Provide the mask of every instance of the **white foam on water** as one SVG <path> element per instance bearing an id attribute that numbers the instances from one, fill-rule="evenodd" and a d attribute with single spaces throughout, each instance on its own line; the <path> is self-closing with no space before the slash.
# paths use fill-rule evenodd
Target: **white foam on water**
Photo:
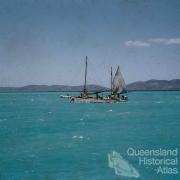
<path id="1" fill-rule="evenodd" d="M 111 109 L 109 110 L 108 111 L 108 112 L 112 112 L 114 110 Z"/>
<path id="2" fill-rule="evenodd" d="M 80 135 L 81 136 L 77 136 L 75 135 L 71 138 L 78 139 L 83 139 L 84 137 Z"/>
<path id="3" fill-rule="evenodd" d="M 85 119 L 81 118 L 79 119 L 82 121 Z"/>
<path id="4" fill-rule="evenodd" d="M 5 119 L 0 119 L 0 122 L 6 121 L 8 119 L 3 118 Z"/>
<path id="5" fill-rule="evenodd" d="M 79 136 L 80 139 L 83 139 L 83 136 Z"/>
<path id="6" fill-rule="evenodd" d="M 163 102 L 161 101 L 155 101 L 155 103 L 160 104 Z"/>
<path id="7" fill-rule="evenodd" d="M 120 155 L 121 154 L 115 151 L 112 151 L 112 152 L 108 154 L 108 164 L 110 168 L 114 168 L 115 172 L 115 174 L 119 176 L 123 176 L 130 177 L 139 178 L 140 176 L 139 172 L 127 161 L 128 160 L 122 159 L 124 158 Z"/>

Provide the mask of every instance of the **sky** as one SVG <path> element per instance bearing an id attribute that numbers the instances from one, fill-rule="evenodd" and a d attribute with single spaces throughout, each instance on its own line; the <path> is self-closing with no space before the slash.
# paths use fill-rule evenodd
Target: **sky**
<path id="1" fill-rule="evenodd" d="M 84 68 L 85 56 L 88 56 L 88 84 L 98 84 L 109 87 L 110 83 L 110 67 L 112 66 L 114 74 L 118 65 L 119 65 L 127 84 L 136 81 L 142 81 L 152 79 L 163 79 L 167 80 L 180 78 L 180 0 L 0 0 L 0 86 L 23 86 L 33 84 L 41 84 L 51 85 L 55 84 L 74 85 L 81 85 L 84 81 Z"/>

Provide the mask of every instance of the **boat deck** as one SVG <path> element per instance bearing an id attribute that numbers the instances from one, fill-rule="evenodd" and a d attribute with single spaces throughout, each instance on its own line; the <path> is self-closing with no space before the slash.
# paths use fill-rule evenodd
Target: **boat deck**
<path id="1" fill-rule="evenodd" d="M 103 99 L 89 98 L 85 98 L 75 97 L 71 97 L 71 98 L 70 102 L 75 103 L 114 103 L 127 102 L 127 99 L 123 99 L 125 100 L 121 99 Z"/>

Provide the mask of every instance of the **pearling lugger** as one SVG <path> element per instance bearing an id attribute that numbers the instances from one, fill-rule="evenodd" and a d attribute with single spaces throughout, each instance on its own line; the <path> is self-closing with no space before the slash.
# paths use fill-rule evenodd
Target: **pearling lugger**
<path id="1" fill-rule="evenodd" d="M 59 96 L 62 98 L 66 98 L 70 99 L 70 102 L 79 103 L 79 102 L 90 103 L 113 103 L 126 102 L 128 101 L 128 97 L 124 95 L 123 94 L 127 92 L 127 90 L 125 82 L 122 74 L 118 65 L 115 75 L 113 79 L 112 72 L 112 66 L 111 69 L 111 83 L 110 94 L 109 94 L 106 96 L 102 96 L 99 94 L 106 91 L 90 92 L 88 92 L 87 85 L 87 70 L 88 66 L 87 57 L 86 55 L 85 66 L 85 76 L 83 89 L 80 95 L 78 96 Z"/>

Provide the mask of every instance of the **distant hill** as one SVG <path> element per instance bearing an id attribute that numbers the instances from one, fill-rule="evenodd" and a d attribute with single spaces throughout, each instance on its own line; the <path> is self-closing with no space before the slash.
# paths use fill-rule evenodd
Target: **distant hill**
<path id="1" fill-rule="evenodd" d="M 140 81 L 129 84 L 127 86 L 128 91 L 141 91 L 160 90 L 165 90 L 163 91 L 170 90 L 180 90 L 180 79 L 174 79 L 172 80 L 156 80 Z M 52 86 L 44 85 L 27 85 L 29 86 L 19 87 L 0 87 L 0 92 L 77 92 L 82 91 L 83 87 L 84 86 L 75 86 L 57 85 L 50 85 Z M 106 91 L 110 90 L 108 88 L 97 85 L 88 85 L 88 91 Z"/>
<path id="2" fill-rule="evenodd" d="M 74 86 L 58 85 L 50 85 L 52 86 L 44 85 L 27 85 L 29 86 L 17 87 L 0 87 L 0 92 L 65 92 L 63 91 L 68 92 L 77 92 L 82 91 L 83 87 L 84 86 Z M 89 85 L 87 87 L 89 92 L 90 91 L 107 91 L 108 89 L 108 88 L 97 85 Z"/>
<path id="3" fill-rule="evenodd" d="M 157 80 L 151 79 L 153 80 L 144 81 L 140 81 L 132 83 L 127 85 L 128 91 L 137 91 L 158 90 L 180 90 L 180 79 L 166 80 Z"/>

